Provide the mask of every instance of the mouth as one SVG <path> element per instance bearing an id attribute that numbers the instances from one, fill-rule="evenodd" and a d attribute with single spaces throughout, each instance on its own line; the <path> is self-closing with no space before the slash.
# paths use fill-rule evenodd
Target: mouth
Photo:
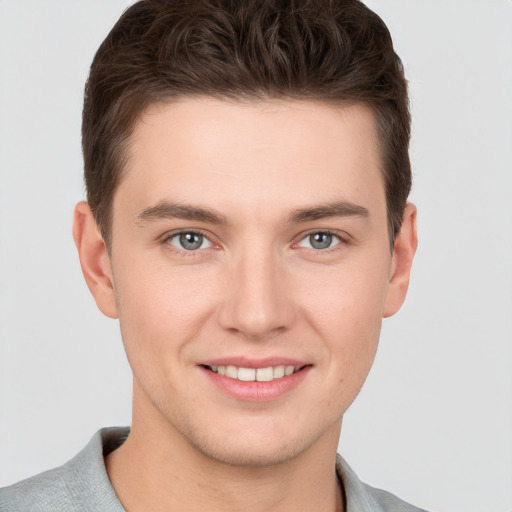
<path id="1" fill-rule="evenodd" d="M 219 358 L 200 362 L 198 366 L 207 379 L 215 388 L 240 402 L 267 402 L 283 398 L 293 392 L 308 376 L 314 365 L 307 361 L 285 357 L 249 358 L 245 356 L 234 356 L 226 358 Z"/>
<path id="2" fill-rule="evenodd" d="M 238 367 L 233 365 L 221 365 L 217 366 L 213 365 L 200 365 L 205 369 L 224 377 L 245 382 L 270 382 L 290 376 L 303 370 L 311 365 L 296 366 L 288 365 L 282 365 L 270 366 L 259 368 Z"/>

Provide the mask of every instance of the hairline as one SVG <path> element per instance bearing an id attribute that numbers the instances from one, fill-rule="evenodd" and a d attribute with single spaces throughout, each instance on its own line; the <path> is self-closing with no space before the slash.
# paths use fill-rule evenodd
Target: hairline
<path id="1" fill-rule="evenodd" d="M 373 116 L 376 140 L 377 160 L 378 169 L 382 178 L 386 202 L 386 217 L 391 250 L 393 248 L 396 235 L 390 213 L 384 158 L 385 152 L 383 145 L 384 141 L 378 121 L 379 113 L 376 102 L 346 98 L 326 98 L 319 95 L 293 94 L 273 94 L 253 92 L 234 94 L 226 92 L 178 92 L 174 93 L 162 94 L 161 98 L 147 98 L 147 102 L 142 102 L 142 106 L 134 116 L 131 123 L 124 133 L 124 137 L 117 141 L 116 150 L 120 152 L 117 159 L 115 180 L 114 180 L 109 204 L 103 205 L 102 212 L 103 222 L 98 225 L 108 251 L 111 253 L 114 198 L 121 183 L 130 171 L 130 166 L 135 130 L 145 114 L 151 109 L 157 107 L 163 107 L 191 99 L 212 99 L 233 104 L 248 105 L 253 105 L 265 103 L 309 102 L 344 110 L 352 106 L 361 105 L 369 109 Z M 95 213 L 96 222 L 98 220 Z"/>

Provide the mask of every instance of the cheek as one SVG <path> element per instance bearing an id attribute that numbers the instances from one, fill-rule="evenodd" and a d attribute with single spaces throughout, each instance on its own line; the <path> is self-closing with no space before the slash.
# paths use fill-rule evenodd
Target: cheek
<path id="1" fill-rule="evenodd" d="M 353 335 L 362 334 L 374 335 L 379 333 L 388 284 L 388 271 L 386 265 L 349 265 L 324 269 L 322 273 L 310 274 L 304 273 L 300 280 L 302 284 L 301 289 L 303 313 L 309 315 L 318 328 L 322 330 L 328 330 L 334 338 L 350 333 Z"/>
<path id="2" fill-rule="evenodd" d="M 373 363 L 378 344 L 382 320 L 382 314 L 387 288 L 387 270 L 384 264 L 375 267 L 367 266 L 330 269 L 325 275 L 311 283 L 302 303 L 302 315 L 322 340 L 326 358 L 322 358 L 329 367 L 330 381 L 340 388 L 348 391 L 347 396 L 356 393 L 363 383 Z"/>
<path id="3" fill-rule="evenodd" d="M 131 363 L 138 359 L 158 360 L 159 365 L 172 365 L 180 355 L 184 346 L 196 337 L 208 316 L 212 303 L 212 281 L 208 277 L 182 268 L 165 265 L 151 265 L 126 266 L 115 273 L 116 293 L 123 341 Z"/>

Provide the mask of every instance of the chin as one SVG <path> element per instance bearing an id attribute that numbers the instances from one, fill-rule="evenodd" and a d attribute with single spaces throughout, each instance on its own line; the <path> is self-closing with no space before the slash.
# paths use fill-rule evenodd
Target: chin
<path id="1" fill-rule="evenodd" d="M 194 447 L 197 452 L 211 460 L 228 465 L 240 467 L 258 467 L 263 468 L 283 464 L 298 457 L 319 442 L 321 438 L 330 439 L 336 437 L 333 444 L 337 445 L 339 430 L 336 424 L 333 429 L 334 437 L 330 435 L 330 429 L 316 425 L 309 429 L 291 428 L 289 422 L 285 425 L 270 425 L 263 422 L 258 426 L 256 421 L 253 425 L 239 425 L 240 428 L 218 428 L 214 431 L 211 430 L 201 436 L 194 435 L 193 431 L 185 433 L 188 443 Z"/>
<path id="2" fill-rule="evenodd" d="M 266 442 L 250 443 L 237 442 L 227 444 L 225 438 L 221 442 L 205 443 L 207 442 L 195 444 L 195 448 L 204 456 L 213 461 L 236 467 L 259 467 L 263 468 L 283 464 L 295 458 L 308 447 L 298 442 L 290 442 L 290 439 L 285 443 Z"/>

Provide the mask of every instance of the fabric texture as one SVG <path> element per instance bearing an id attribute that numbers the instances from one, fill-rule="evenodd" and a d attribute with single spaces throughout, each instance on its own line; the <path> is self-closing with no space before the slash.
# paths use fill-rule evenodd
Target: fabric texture
<path id="1" fill-rule="evenodd" d="M 60 467 L 40 474 L 0 490 L 0 512 L 125 512 L 109 480 L 104 463 L 104 456 L 119 447 L 127 437 L 129 432 L 128 428 L 113 427 L 102 429 L 96 433 L 86 447 L 67 463 Z M 338 455 L 336 471 L 343 484 L 346 498 L 346 512 L 427 512 L 422 509 L 411 506 L 390 493 L 373 488 L 361 482 L 342 457 Z"/>

